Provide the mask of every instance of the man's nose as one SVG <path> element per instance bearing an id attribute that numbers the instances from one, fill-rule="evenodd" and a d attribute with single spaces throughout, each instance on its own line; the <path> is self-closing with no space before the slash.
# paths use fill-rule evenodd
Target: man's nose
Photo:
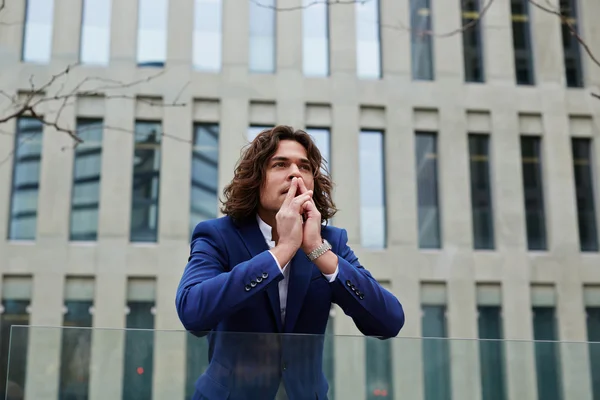
<path id="1" fill-rule="evenodd" d="M 291 180 L 295 177 L 300 178 L 301 176 L 299 168 L 294 164 L 292 164 L 289 172 L 288 179 Z"/>

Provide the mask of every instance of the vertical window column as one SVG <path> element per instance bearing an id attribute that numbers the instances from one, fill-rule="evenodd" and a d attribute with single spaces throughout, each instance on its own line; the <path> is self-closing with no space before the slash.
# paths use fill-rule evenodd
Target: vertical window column
<path id="1" fill-rule="evenodd" d="M 600 286 L 584 286 L 584 301 L 586 313 L 588 350 L 590 365 L 590 373 L 593 395 L 594 400 L 600 398 Z"/>
<path id="2" fill-rule="evenodd" d="M 412 76 L 414 80 L 434 80 L 433 38 L 430 33 L 432 29 L 431 14 L 431 5 L 430 0 L 410 0 L 411 34 L 411 50 Z"/>
<path id="3" fill-rule="evenodd" d="M 330 167 L 330 129 L 326 128 L 307 128 L 306 131 L 312 137 L 320 152 L 323 159 L 323 169 L 331 172 Z"/>
<path id="4" fill-rule="evenodd" d="M 416 132 L 415 140 L 417 185 L 419 248 L 442 248 L 440 221 L 440 214 L 438 194 L 437 147 L 437 138 L 435 133 L 431 132 Z"/>
<path id="5" fill-rule="evenodd" d="M 218 214 L 218 165 L 219 143 L 219 125 L 215 124 L 196 124 L 194 131 L 194 142 L 192 150 L 191 194 L 190 227 L 191 232 L 200 221 L 216 218 Z"/>
<path id="6" fill-rule="evenodd" d="M 530 28 L 529 5 L 529 0 L 511 0 L 512 30 L 516 79 L 517 84 L 522 85 L 535 85 L 534 75 L 533 54 Z"/>
<path id="7" fill-rule="evenodd" d="M 480 16 L 480 0 L 465 0 L 461 1 L 462 11 L 462 26 L 469 26 L 468 29 L 463 30 L 464 73 L 466 82 L 484 82 L 485 80 L 483 50 L 483 42 L 481 36 L 481 24 L 479 20 Z"/>
<path id="8" fill-rule="evenodd" d="M 250 72 L 261 73 L 274 73 L 276 69 L 276 0 L 260 0 L 259 4 L 251 1 L 249 4 L 249 11 L 250 19 L 249 24 L 250 28 L 249 47 L 249 64 Z"/>
<path id="9" fill-rule="evenodd" d="M 207 72 L 220 72 L 222 61 L 222 0 L 195 0 L 194 7 L 193 59 L 193 65 L 196 70 Z"/>
<path id="10" fill-rule="evenodd" d="M 381 66 L 382 61 L 381 56 L 381 38 L 380 15 L 380 4 L 379 0 L 371 0 L 366 2 L 356 2 L 356 23 L 357 45 L 357 74 L 359 78 L 377 79 L 382 77 Z"/>
<path id="11" fill-rule="evenodd" d="M 385 168 L 383 135 L 383 131 L 377 131 L 361 130 L 359 138 L 360 194 L 361 206 L 361 243 L 363 247 L 370 248 L 386 248 L 386 213 L 385 190 Z"/>
<path id="12" fill-rule="evenodd" d="M 16 121 L 17 127 L 13 156 L 13 171 L 11 195 L 10 215 L 8 233 L 8 240 L 35 240 L 37 227 L 37 217 L 42 149 L 42 142 L 43 124 L 35 118 L 21 117 Z"/>
<path id="13" fill-rule="evenodd" d="M 572 31 L 578 34 L 579 30 L 577 4 L 577 0 L 560 0 L 560 12 L 565 20 L 562 23 L 562 31 L 563 53 L 565 69 L 565 75 L 567 87 L 584 87 L 582 66 L 581 59 L 580 44 L 576 37 Z"/>
<path id="14" fill-rule="evenodd" d="M 167 28 L 168 0 L 138 0 L 138 22 L 137 49 L 137 60 L 138 66 L 145 67 L 163 67 L 166 59 L 167 43 Z"/>
<path id="15" fill-rule="evenodd" d="M 303 0 L 303 69 L 304 75 L 311 77 L 325 77 L 329 75 L 330 62 L 329 57 L 329 4 L 326 2 L 315 2 L 312 0 Z"/>
<path id="16" fill-rule="evenodd" d="M 527 237 L 528 250 L 547 250 L 547 245 L 544 198 L 542 166 L 542 157 L 541 138 L 533 136 L 521 136 L 522 171 Z"/>
<path id="17" fill-rule="evenodd" d="M 588 138 L 572 138 L 572 152 L 577 205 L 580 246 L 581 251 L 592 251 L 596 252 L 599 250 L 598 235 L 598 224 L 595 206 L 595 195 L 594 178 L 592 156 L 592 140 Z"/>
<path id="18" fill-rule="evenodd" d="M 80 61 L 85 64 L 89 64 L 108 65 L 110 57 L 110 41 L 111 19 L 111 1 L 103 0 L 84 0 L 81 28 L 80 57 Z"/>
<path id="19" fill-rule="evenodd" d="M 22 59 L 24 62 L 47 63 L 51 60 L 53 32 L 54 4 L 54 0 L 26 0 L 26 8 L 24 26 L 24 32 L 22 52 Z"/>
<path id="20" fill-rule="evenodd" d="M 161 153 L 161 144 L 162 128 L 160 122 L 137 121 L 135 127 L 135 140 L 132 195 L 130 233 L 130 242 L 156 242 L 158 238 L 159 196 Z"/>
<path id="21" fill-rule="evenodd" d="M 489 135 L 479 134 L 469 134 L 470 175 L 471 179 L 471 193 L 473 236 L 474 249 L 486 249 L 490 250 L 495 248 L 492 197 L 491 189 Z"/>

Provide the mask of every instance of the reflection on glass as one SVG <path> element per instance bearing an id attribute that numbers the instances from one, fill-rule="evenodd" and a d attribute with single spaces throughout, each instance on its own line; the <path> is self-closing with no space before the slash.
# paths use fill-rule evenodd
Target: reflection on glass
<path id="1" fill-rule="evenodd" d="M 275 72 L 276 56 L 276 38 L 275 34 L 276 30 L 276 0 L 257 0 L 257 2 L 251 1 L 249 4 L 250 26 L 249 49 L 249 67 L 251 72 L 264 73 L 271 73 Z"/>
<path id="2" fill-rule="evenodd" d="M 2 304 L 4 310 L 0 317 L 0 373 L 2 377 L 0 380 L 0 393 L 9 393 L 13 394 L 15 399 L 25 399 L 25 391 L 27 364 L 29 329 L 20 326 L 29 325 L 30 321 L 29 314 L 27 309 L 31 301 L 24 299 L 3 299 Z"/>
<path id="3" fill-rule="evenodd" d="M 536 374 L 537 380 L 538 400 L 559 400 L 563 398 L 562 393 L 562 388 L 560 362 L 560 354 L 559 343 L 554 341 L 558 340 L 556 321 L 555 308 L 546 306 L 537 306 L 533 308 L 533 325 L 535 345 Z"/>
<path id="4" fill-rule="evenodd" d="M 161 147 L 161 139 L 162 129 L 159 122 L 147 122 L 137 121 L 135 127 L 135 140 L 131 213 L 130 241 L 135 242 L 156 242 L 158 238 L 159 188 L 160 179 Z"/>
<path id="5" fill-rule="evenodd" d="M 379 0 L 371 0 L 364 2 L 356 2 L 356 22 L 357 44 L 357 73 L 359 78 L 381 78 L 381 72 L 380 17 L 380 11 Z"/>
<path id="6" fill-rule="evenodd" d="M 335 333 L 333 312 L 331 311 L 326 328 L 324 340 L 323 357 L 323 373 L 329 385 L 328 396 L 331 399 L 335 399 Z"/>
<path id="7" fill-rule="evenodd" d="M 191 203 L 190 218 L 190 231 L 192 232 L 196 225 L 203 220 L 212 219 L 217 217 L 218 209 L 218 163 L 219 141 L 219 126 L 216 124 L 199 124 L 195 126 L 194 139 L 194 143 L 192 151 L 191 194 L 190 205 Z"/>
<path id="8" fill-rule="evenodd" d="M 438 339 L 422 340 L 422 356 L 424 372 L 424 395 L 425 400 L 451 400 L 450 362 L 449 349 L 449 343 L 442 339 L 447 337 L 446 307 L 442 305 L 422 305 L 422 336 L 425 338 L 440 338 Z"/>
<path id="9" fill-rule="evenodd" d="M 514 58 L 517 84 L 522 85 L 534 85 L 534 80 L 533 57 L 531 38 L 529 16 L 529 0 L 511 0 L 512 26 L 512 30 L 514 53 Z"/>
<path id="10" fill-rule="evenodd" d="M 221 69 L 222 57 L 222 0 L 195 0 L 194 7 L 194 22 L 193 45 L 193 62 L 194 68 L 200 71 L 211 72 L 217 72 Z"/>
<path id="11" fill-rule="evenodd" d="M 102 151 L 102 135 L 103 131 L 102 120 L 78 119 L 77 124 L 77 133 L 84 142 L 79 144 L 75 150 L 73 174 L 73 183 L 71 204 L 70 241 L 93 241 L 97 239 L 101 165 Z"/>
<path id="12" fill-rule="evenodd" d="M 384 155 L 383 132 L 379 131 L 370 131 L 362 130 L 359 139 L 360 190 L 361 210 L 361 243 L 363 247 L 370 248 L 384 248 L 386 245 L 386 221 L 385 198 L 385 168 Z"/>
<path id="13" fill-rule="evenodd" d="M 81 32 L 80 57 L 82 63 L 89 64 L 97 64 L 104 65 L 108 64 L 110 56 L 110 50 L 111 6 L 112 2 L 105 0 L 84 0 L 82 6 L 83 10 Z"/>
<path id="14" fill-rule="evenodd" d="M 8 239 L 15 240 L 35 240 L 36 236 L 37 222 L 38 193 L 39 189 L 42 148 L 42 141 L 43 125 L 39 120 L 27 117 L 17 119 L 17 128 L 13 158 L 13 170 L 9 227 L 8 232 Z"/>
<path id="15" fill-rule="evenodd" d="M 479 348 L 481 375 L 481 387 L 482 399 L 491 400 L 506 400 L 506 393 L 504 367 L 505 360 L 504 355 L 504 346 L 503 344 L 501 308 L 497 306 L 478 306 L 478 323 L 479 339 L 486 339 L 479 342 Z"/>
<path id="16" fill-rule="evenodd" d="M 52 48 L 54 7 L 54 0 L 26 0 L 26 10 L 24 26 L 24 32 L 22 54 L 22 60 L 26 62 L 47 63 L 50 61 Z"/>
<path id="17" fill-rule="evenodd" d="M 92 327 L 92 316 L 90 312 L 92 305 L 92 301 L 76 300 L 67 301 L 65 305 L 67 312 L 64 316 L 63 324 L 66 328 L 61 330 L 62 335 L 59 396 L 60 399 L 88 399 L 90 372 L 91 348 L 92 329 L 73 329 L 76 328 L 88 328 Z"/>
<path id="18" fill-rule="evenodd" d="M 196 389 L 195 384 L 197 380 L 206 370 L 209 364 L 208 343 L 205 337 L 197 337 L 190 333 L 186 334 L 186 399 L 192 399 Z"/>
<path id="19" fill-rule="evenodd" d="M 582 65 L 581 61 L 580 44 L 577 38 L 572 32 L 572 30 L 579 34 L 577 0 L 560 0 L 560 12 L 564 19 L 561 26 L 562 30 L 562 38 L 565 69 L 565 76 L 568 87 L 584 87 Z"/>
<path id="20" fill-rule="evenodd" d="M 521 141 L 522 168 L 524 192 L 525 210 L 528 246 L 529 250 L 547 250 L 546 236 L 545 213 L 543 186 L 541 150 L 541 138 L 532 136 L 522 136 Z"/>
<path id="21" fill-rule="evenodd" d="M 139 66 L 146 66 L 163 67 L 166 59 L 167 39 L 167 24 L 168 0 L 138 0 L 138 24 L 137 47 L 137 61 Z"/>
<path id="22" fill-rule="evenodd" d="M 126 326 L 128 329 L 125 334 L 124 370 L 122 400 L 146 400 L 152 398 L 153 365 L 154 345 L 154 315 L 152 311 L 155 302 L 147 301 L 128 301 L 127 306 L 129 311 L 127 315 Z"/>
<path id="23" fill-rule="evenodd" d="M 464 0 L 461 2 L 462 8 L 462 27 L 469 26 L 469 28 L 463 30 L 464 73 L 466 82 L 484 82 L 484 71 L 483 44 L 481 36 L 481 23 L 478 21 L 480 17 L 480 0 Z"/>
<path id="24" fill-rule="evenodd" d="M 433 57 L 433 36 L 428 32 L 431 32 L 431 11 L 430 0 L 410 0 L 411 30 L 411 49 L 412 71 L 412 76 L 414 80 L 434 80 Z"/>
<path id="25" fill-rule="evenodd" d="M 440 227 L 440 213 L 438 201 L 438 182 L 437 159 L 437 142 L 436 134 L 431 132 L 416 132 L 416 162 L 418 213 L 419 248 L 441 248 L 442 246 Z"/>
<path id="26" fill-rule="evenodd" d="M 600 397 L 600 307 L 596 300 L 595 305 L 586 307 L 587 325 L 587 336 L 590 365 L 590 373 L 591 377 L 593 398 L 595 399 Z"/>
<path id="27" fill-rule="evenodd" d="M 305 76 L 316 77 L 324 77 L 329 75 L 329 28 L 328 23 L 329 15 L 327 2 L 316 2 L 313 0 L 303 0 L 303 71 Z"/>
<path id="28" fill-rule="evenodd" d="M 592 143 L 591 139 L 585 138 L 572 138 L 572 151 L 577 205 L 580 246 L 581 251 L 599 251 L 597 220 L 595 202 L 595 189 L 592 156 Z"/>
<path id="29" fill-rule="evenodd" d="M 492 199 L 490 178 L 489 145 L 489 136 L 482 134 L 469 134 L 470 175 L 471 179 L 471 197 L 472 211 L 473 243 L 475 249 L 487 249 L 489 250 L 494 248 L 494 229 Z"/>
<path id="30" fill-rule="evenodd" d="M 392 343 L 388 340 L 383 341 L 377 338 L 365 337 L 366 373 L 366 393 L 365 398 L 368 400 L 379 400 L 383 398 L 387 400 L 394 400 L 392 357 Z"/>

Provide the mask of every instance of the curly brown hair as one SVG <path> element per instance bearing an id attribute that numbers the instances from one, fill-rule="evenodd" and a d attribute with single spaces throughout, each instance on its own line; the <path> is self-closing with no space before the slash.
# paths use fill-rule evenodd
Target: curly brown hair
<path id="1" fill-rule="evenodd" d="M 256 214 L 260 200 L 260 191 L 265 180 L 267 162 L 277 150 L 281 140 L 293 140 L 301 144 L 306 150 L 308 159 L 310 163 L 314 178 L 313 200 L 322 217 L 322 221 L 326 223 L 338 211 L 331 197 L 333 186 L 326 164 L 318 148 L 309 134 L 302 130 L 294 130 L 291 126 L 280 125 L 261 131 L 258 135 L 243 151 L 241 157 L 236 166 L 233 179 L 223 190 L 224 201 L 222 200 L 221 212 L 235 220 L 240 221 L 252 217 Z"/>

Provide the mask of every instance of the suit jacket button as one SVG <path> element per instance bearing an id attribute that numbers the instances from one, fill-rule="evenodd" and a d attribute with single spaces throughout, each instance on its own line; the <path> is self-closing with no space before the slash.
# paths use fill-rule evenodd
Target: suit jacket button
<path id="1" fill-rule="evenodd" d="M 364 294 L 360 293 L 359 295 L 359 299 L 363 300 L 364 298 Z"/>
<path id="2" fill-rule="evenodd" d="M 245 287 L 245 291 L 250 291 L 251 290 L 251 286 L 250 285 L 246 285 Z"/>
<path id="3" fill-rule="evenodd" d="M 347 279 L 346 284 L 349 288 L 350 287 L 352 286 L 351 282 L 348 280 Z"/>
<path id="4" fill-rule="evenodd" d="M 264 272 L 263 271 L 262 278 L 264 279 L 268 278 L 268 273 Z"/>
<path id="5" fill-rule="evenodd" d="M 262 282 L 263 279 L 262 276 L 258 276 L 256 279 L 257 284 L 258 283 Z"/>
<path id="6" fill-rule="evenodd" d="M 250 285 L 253 289 L 257 284 L 254 280 L 250 282 Z"/>

